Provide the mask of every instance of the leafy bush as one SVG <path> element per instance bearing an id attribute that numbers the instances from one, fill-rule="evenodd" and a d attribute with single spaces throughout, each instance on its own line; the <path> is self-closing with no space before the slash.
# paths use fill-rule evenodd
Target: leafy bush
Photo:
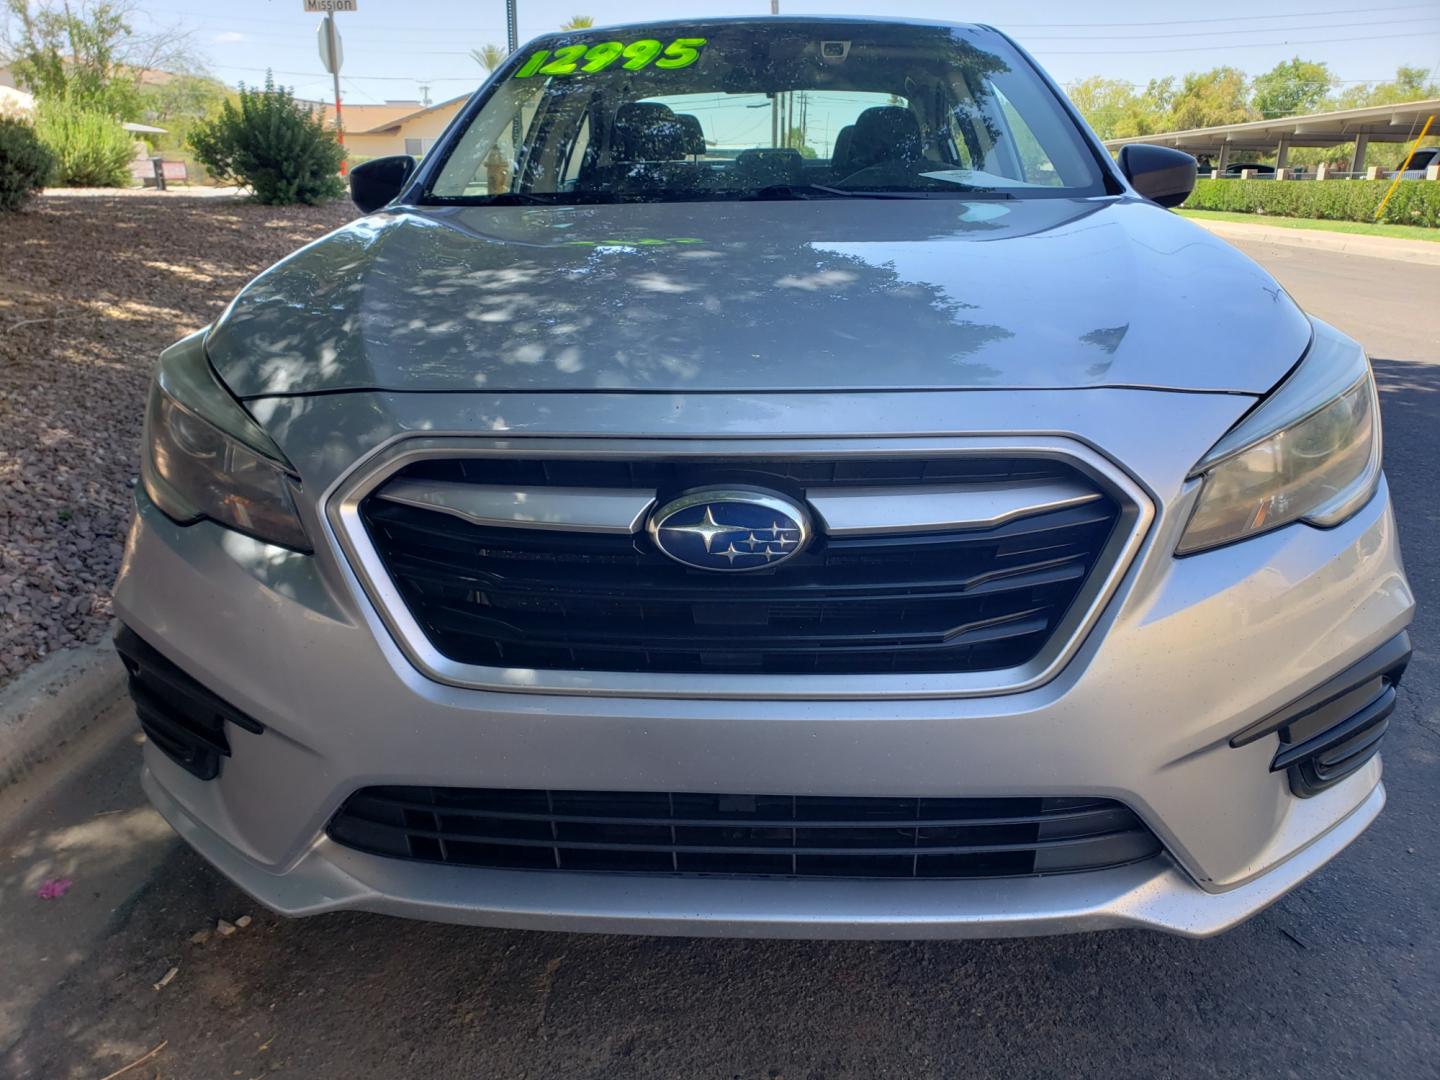
<path id="1" fill-rule="evenodd" d="M 199 123 L 189 136 L 189 144 L 198 159 L 214 177 L 249 186 L 258 202 L 272 205 L 313 204 L 342 196 L 346 188 L 337 174 L 345 155 L 333 131 L 329 130 L 318 113 L 295 101 L 291 90 L 276 86 L 268 75 L 262 89 L 241 87 L 237 102 L 225 101 L 217 118 Z"/>
<path id="2" fill-rule="evenodd" d="M 50 181 L 61 186 L 94 187 L 127 186 L 130 182 L 129 165 L 134 155 L 134 141 L 111 115 L 62 100 L 42 102 L 36 121 L 36 133 L 54 155 L 55 165 Z"/>
<path id="3" fill-rule="evenodd" d="M 1300 181 L 1201 179 L 1184 205 L 1188 209 L 1224 211 L 1328 220 L 1375 222 L 1375 214 L 1391 184 L 1390 180 L 1308 180 Z M 1381 222 L 1440 228 L 1440 183 L 1423 180 L 1401 180 L 1387 205 Z"/>
<path id="4" fill-rule="evenodd" d="M 37 191 L 43 187 L 54 166 L 54 160 L 49 150 L 39 140 L 30 124 L 13 119 L 0 119 L 0 212 L 16 211 Z"/>

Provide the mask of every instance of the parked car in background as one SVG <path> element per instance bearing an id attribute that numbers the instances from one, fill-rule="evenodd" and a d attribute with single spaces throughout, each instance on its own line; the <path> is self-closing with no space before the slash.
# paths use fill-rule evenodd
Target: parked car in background
<path id="1" fill-rule="evenodd" d="M 1225 168 L 1222 175 L 1228 178 L 1240 178 L 1245 169 L 1254 172 L 1253 179 L 1273 179 L 1276 171 L 1274 166 L 1258 163 L 1232 163 Z"/>
<path id="2" fill-rule="evenodd" d="M 1408 656 L 1412 608 L 1384 477 L 1376 383 L 1361 345 L 1303 312 L 1268 273 L 1212 234 L 1171 212 L 1194 188 L 1195 159 L 1173 149 L 1128 144 L 1113 161 L 1033 59 L 993 28 L 887 20 L 785 17 L 664 21 L 544 36 L 501 65 L 426 156 L 373 159 L 351 173 L 362 218 L 291 255 L 245 287 L 216 322 L 162 354 L 150 397 L 135 515 L 115 596 L 121 651 L 146 735 L 144 789 L 184 838 L 263 903 L 292 916 L 351 909 L 474 924 L 691 935 L 914 938 L 1034 934 L 1132 926 L 1202 937 L 1232 927 L 1301 883 L 1365 830 L 1385 802 L 1377 751 Z"/>
<path id="3" fill-rule="evenodd" d="M 1402 179 L 1425 179 L 1428 168 L 1433 165 L 1440 164 L 1440 147 L 1429 147 L 1416 150 L 1408 162 L 1408 168 L 1401 170 L 1397 170 L 1388 174 L 1392 178 L 1397 175 Z"/>

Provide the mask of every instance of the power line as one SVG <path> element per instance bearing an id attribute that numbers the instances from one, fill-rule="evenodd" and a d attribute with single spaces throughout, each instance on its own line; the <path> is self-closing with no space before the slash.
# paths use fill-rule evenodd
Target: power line
<path id="1" fill-rule="evenodd" d="M 1306 19 L 1330 15 L 1372 14 L 1386 12 L 1421 9 L 1433 9 L 1433 3 L 1427 3 L 1358 9 L 1333 9 L 1325 11 L 1302 10 L 1260 15 L 1215 17 L 1208 18 L 1149 21 L 1060 23 L 1035 23 L 1003 22 L 1003 26 L 1018 28 L 1060 29 L 1115 28 L 1192 25 L 1299 18 Z M 808 0 L 808 2 L 822 3 L 827 7 L 834 7 L 832 0 Z"/>
<path id="2" fill-rule="evenodd" d="M 455 77 L 433 76 L 365 75 L 354 74 L 350 78 L 368 81 L 401 81 L 419 84 L 421 82 L 464 82 L 478 87 L 484 77 L 453 76 Z M 281 75 L 316 80 L 314 71 L 300 71 L 265 68 L 245 67 L 234 65 L 215 65 L 219 69 L 251 73 Z"/>
<path id="3" fill-rule="evenodd" d="M 1227 44 L 1225 49 L 1238 49 L 1272 47 L 1291 47 L 1321 44 L 1402 39 L 1414 39 L 1416 34 L 1390 34 L 1323 39 L 1291 40 Z M 1076 50 L 1036 49 L 1036 52 L 1049 56 L 1065 55 L 1082 56 L 1143 55 L 1197 52 L 1214 52 L 1215 45 L 1160 49 Z"/>
<path id="4" fill-rule="evenodd" d="M 1242 30 L 1185 32 L 1154 34 L 1135 34 L 1099 36 L 1094 38 L 1026 36 L 1024 40 L 1026 44 L 1038 41 L 1068 41 L 1078 43 L 1089 41 L 1104 41 L 1120 38 L 1127 40 L 1152 40 L 1203 37 L 1226 37 L 1277 32 L 1281 28 L 1253 28 Z M 1319 25 L 1305 28 L 1304 32 L 1314 32 L 1367 27 L 1374 25 L 1374 20 L 1363 22 Z M 1405 18 L 1391 21 L 1388 25 L 1440 22 L 1440 18 Z"/>
<path id="5" fill-rule="evenodd" d="M 1111 22 L 1039 23 L 1002 22 L 1002 26 L 1020 29 L 1082 29 L 1178 26 L 1263 21 L 1297 18 L 1306 20 L 1331 15 L 1364 15 L 1413 10 L 1434 10 L 1433 2 L 1357 9 L 1332 9 L 1324 11 L 1295 11 L 1258 15 L 1150 21 Z M 219 25 L 231 25 L 235 23 L 260 23 L 296 27 L 299 20 L 196 12 L 188 9 L 152 8 L 151 11 Z M 383 30 L 387 34 L 395 32 L 476 33 L 504 34 L 505 25 L 487 26 L 462 26 L 458 25 L 430 26 L 405 25 Z M 828 7 L 833 6 L 832 0 L 813 0 Z"/>
<path id="6" fill-rule="evenodd" d="M 1402 39 L 1414 39 L 1416 34 L 1387 34 L 1326 39 L 1290 40 L 1229 44 L 1226 49 L 1273 47 L 1287 47 L 1334 43 Z M 1048 56 L 1062 55 L 1087 56 L 1165 54 L 1213 51 L 1214 46 L 1192 46 L 1179 48 L 1147 49 L 1094 50 L 1036 49 Z M 481 77 L 455 76 L 357 75 L 351 77 L 370 80 L 418 82 L 465 82 L 478 86 Z M 215 65 L 218 69 L 262 74 L 269 69 L 273 74 L 311 78 L 315 75 L 313 71 L 294 71 L 225 65 Z"/>
<path id="7" fill-rule="evenodd" d="M 1035 42 L 1056 41 L 1072 42 L 1077 44 L 1112 40 L 1147 40 L 1228 37 L 1278 32 L 1280 28 L 1145 34 L 1108 35 L 1089 38 L 1078 38 L 1072 35 L 1053 37 L 1027 35 L 1023 42 L 1028 45 Z M 404 42 L 409 48 L 396 49 L 394 40 L 387 37 L 383 43 L 387 55 L 442 56 L 470 56 L 469 51 L 428 49 L 420 42 Z M 1374 20 L 1364 22 L 1329 24 L 1306 27 L 1301 31 L 1309 33 L 1374 26 Z M 1440 17 L 1394 19 L 1388 26 L 1438 23 Z M 380 46 L 381 42 L 363 38 L 351 30 L 346 37 L 353 42 L 359 37 L 359 44 Z M 294 39 L 288 35 L 257 34 L 253 37 L 279 41 Z"/>
<path id="8" fill-rule="evenodd" d="M 1128 27 L 1171 26 L 1269 20 L 1288 18 L 1310 18 L 1334 15 L 1367 14 L 1420 9 L 1433 9 L 1433 3 L 1416 4 L 1358 9 L 1335 9 L 1324 11 L 1300 11 L 1261 15 L 1222 17 L 1200 19 L 1121 23 L 1034 23 L 1028 24 L 1006 23 L 1011 26 L 1050 29 L 1102 27 Z"/>

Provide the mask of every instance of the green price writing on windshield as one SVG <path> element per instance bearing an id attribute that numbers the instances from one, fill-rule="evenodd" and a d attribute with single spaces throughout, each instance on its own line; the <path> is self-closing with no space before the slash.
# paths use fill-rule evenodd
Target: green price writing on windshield
<path id="1" fill-rule="evenodd" d="M 676 70 L 691 66 L 700 59 L 700 50 L 708 43 L 706 38 L 676 38 L 668 46 L 655 39 L 642 39 L 632 42 L 608 41 L 592 45 L 582 44 L 564 46 L 553 50 L 540 50 L 532 54 L 515 74 L 514 78 L 527 78 L 535 76 L 563 76 L 598 73 L 618 64 L 625 70 L 638 71 L 652 65 L 657 69 Z"/>

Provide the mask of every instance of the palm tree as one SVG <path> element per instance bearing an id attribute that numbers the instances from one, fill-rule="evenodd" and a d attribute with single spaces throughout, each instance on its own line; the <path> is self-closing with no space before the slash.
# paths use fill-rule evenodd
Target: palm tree
<path id="1" fill-rule="evenodd" d="M 561 24 L 560 29 L 563 31 L 570 31 L 590 28 L 594 26 L 595 21 L 592 16 L 584 15 L 573 15 L 565 22 Z"/>
<path id="2" fill-rule="evenodd" d="M 488 72 L 492 72 L 503 63 L 508 55 L 504 49 L 494 44 L 486 44 L 477 49 L 472 49 L 470 54 L 473 59 Z"/>

